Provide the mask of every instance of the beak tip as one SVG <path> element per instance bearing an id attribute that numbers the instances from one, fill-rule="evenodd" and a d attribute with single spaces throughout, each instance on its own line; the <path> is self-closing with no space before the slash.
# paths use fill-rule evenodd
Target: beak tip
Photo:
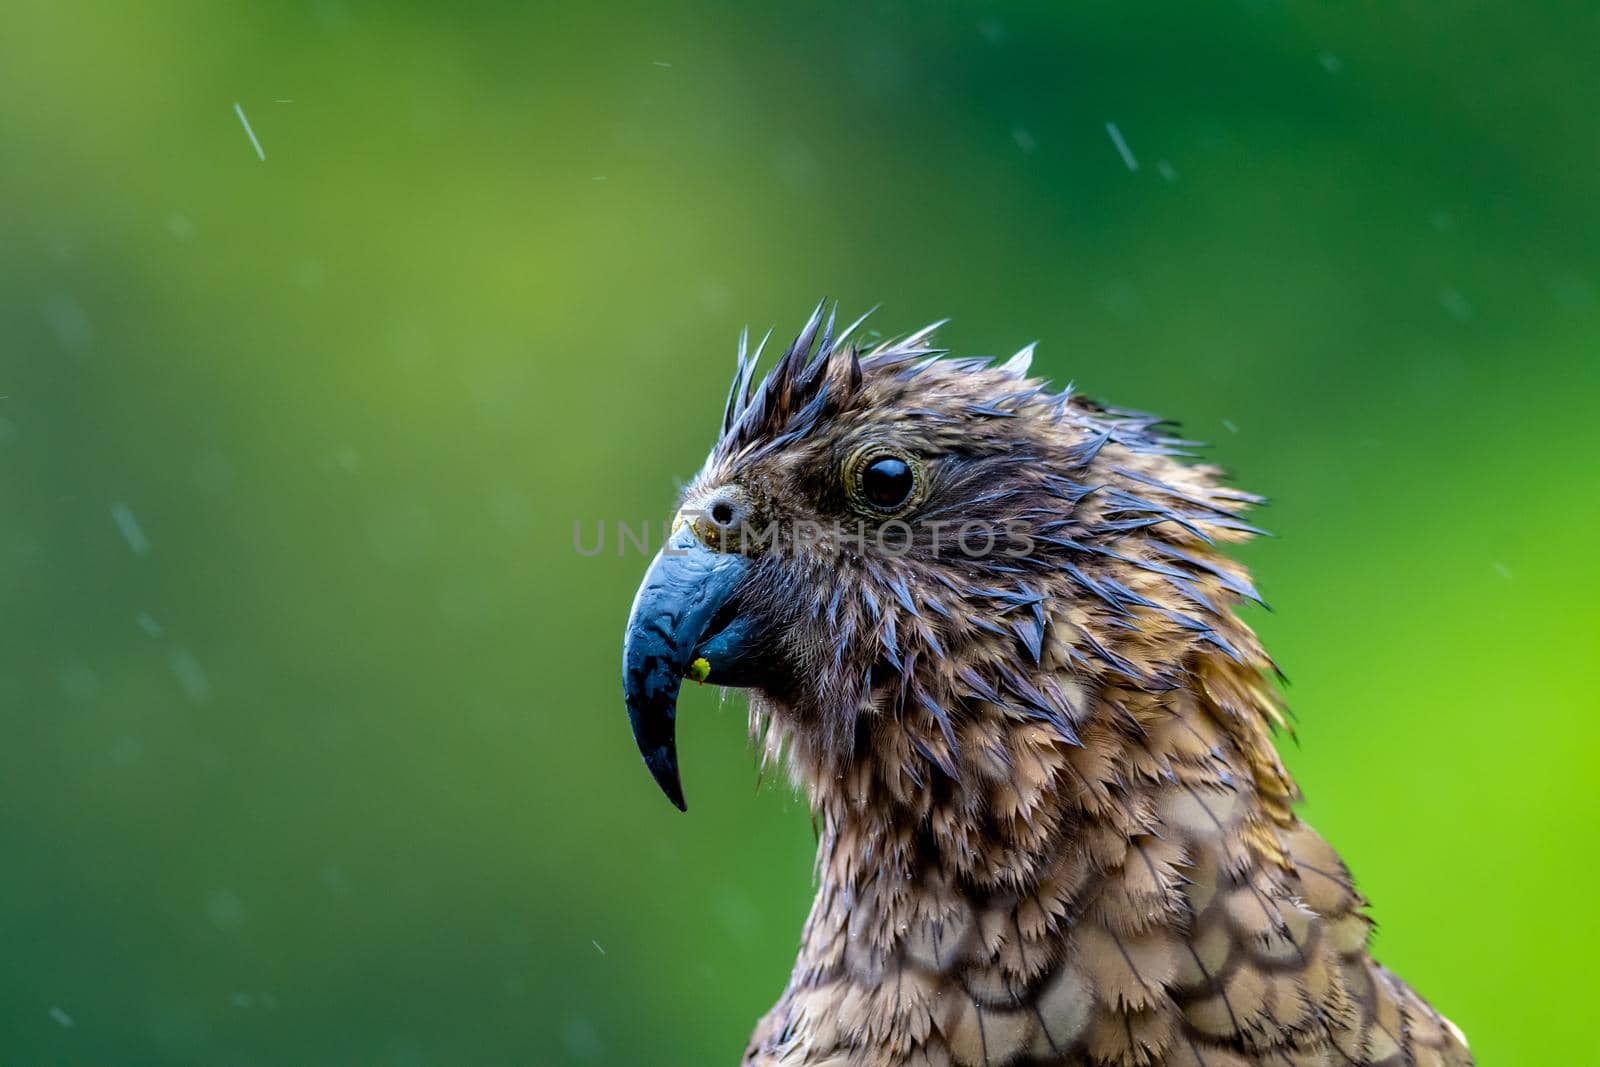
<path id="1" fill-rule="evenodd" d="M 656 782 L 668 800 L 681 812 L 686 812 L 687 808 L 681 785 L 675 768 L 670 776 L 663 774 L 655 774 Z"/>
<path id="2" fill-rule="evenodd" d="M 670 745 L 660 747 L 654 752 L 646 755 L 645 760 L 651 775 L 668 800 L 680 811 L 686 812 L 686 803 L 684 797 L 675 753 Z"/>

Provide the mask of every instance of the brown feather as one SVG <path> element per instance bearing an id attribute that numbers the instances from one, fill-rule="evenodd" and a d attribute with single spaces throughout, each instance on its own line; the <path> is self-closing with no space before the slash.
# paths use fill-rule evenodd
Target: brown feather
<path id="1" fill-rule="evenodd" d="M 787 989 L 755 1031 L 744 1062 L 753 1065 L 1252 1067 L 1269 1064 L 1464 1065 L 1473 1062 L 1458 1031 L 1370 958 L 1364 903 L 1337 854 L 1293 812 L 1299 795 L 1272 742 L 1286 720 L 1272 661 L 1233 608 L 1256 595 L 1245 570 L 1220 550 L 1253 534 L 1241 514 L 1256 498 L 1222 486 L 1217 469 L 1184 460 L 1187 445 L 1156 419 L 1049 392 L 1026 374 L 1026 356 L 1002 368 L 935 359 L 925 333 L 863 353 L 823 340 L 821 311 L 759 387 L 746 359 L 729 401 L 725 433 L 683 500 L 687 509 L 730 485 L 780 534 L 758 549 L 767 592 L 750 600 L 771 625 L 778 674 L 752 692 L 751 722 L 766 759 L 783 759 L 812 805 L 819 829 L 818 892 Z M 834 524 L 868 527 L 843 486 L 848 457 L 871 444 L 891 446 L 926 464 L 926 495 L 912 513 L 906 553 L 852 541 Z M 1027 556 L 971 556 L 939 547 L 931 524 L 960 520 L 993 530 L 1019 522 L 1034 542 Z M 814 543 L 784 540 L 801 520 L 824 530 Z"/>

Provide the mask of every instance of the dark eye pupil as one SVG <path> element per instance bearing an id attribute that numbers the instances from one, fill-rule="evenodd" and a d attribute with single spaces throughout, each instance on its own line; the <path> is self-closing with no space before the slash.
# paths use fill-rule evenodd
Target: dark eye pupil
<path id="1" fill-rule="evenodd" d="M 909 465 L 903 460 L 893 457 L 881 457 L 868 464 L 862 474 L 862 492 L 870 504 L 882 508 L 894 508 L 905 502 L 914 489 L 914 475 Z"/>

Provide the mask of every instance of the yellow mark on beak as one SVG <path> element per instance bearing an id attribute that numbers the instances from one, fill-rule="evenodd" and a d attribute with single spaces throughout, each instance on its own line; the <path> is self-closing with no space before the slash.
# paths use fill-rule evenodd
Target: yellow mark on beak
<path id="1" fill-rule="evenodd" d="M 690 664 L 688 676 L 698 683 L 703 684 L 709 676 L 711 669 L 709 661 L 703 657 L 698 657 Z"/>

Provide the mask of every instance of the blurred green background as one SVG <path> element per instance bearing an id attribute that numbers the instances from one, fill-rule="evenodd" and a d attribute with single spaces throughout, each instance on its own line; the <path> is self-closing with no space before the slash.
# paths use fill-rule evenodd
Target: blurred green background
<path id="1" fill-rule="evenodd" d="M 1381 956 L 1465 1027 L 1485 1065 L 1596 1062 L 1597 825 L 1600 397 L 1600 11 L 1591 3 L 946 3 L 446 5 L 370 2 L 108 5 L 9 0 L 0 22 L 0 1063 L 728 1065 L 784 982 L 811 891 L 811 828 L 783 782 L 758 788 L 739 699 L 688 692 L 681 725 L 689 815 L 659 797 L 632 747 L 618 691 L 620 633 L 644 557 L 574 552 L 573 523 L 661 520 L 712 440 L 740 325 L 790 334 L 822 293 L 893 333 L 950 315 L 943 339 L 958 352 L 1004 354 L 1039 338 L 1037 369 L 1099 397 L 1172 415 L 1273 506 L 1262 518 L 1280 537 L 1247 550 L 1275 613 L 1253 615 L 1291 679 L 1299 742 L 1286 742 L 1313 820 L 1342 851 L 1375 904 Z"/>

